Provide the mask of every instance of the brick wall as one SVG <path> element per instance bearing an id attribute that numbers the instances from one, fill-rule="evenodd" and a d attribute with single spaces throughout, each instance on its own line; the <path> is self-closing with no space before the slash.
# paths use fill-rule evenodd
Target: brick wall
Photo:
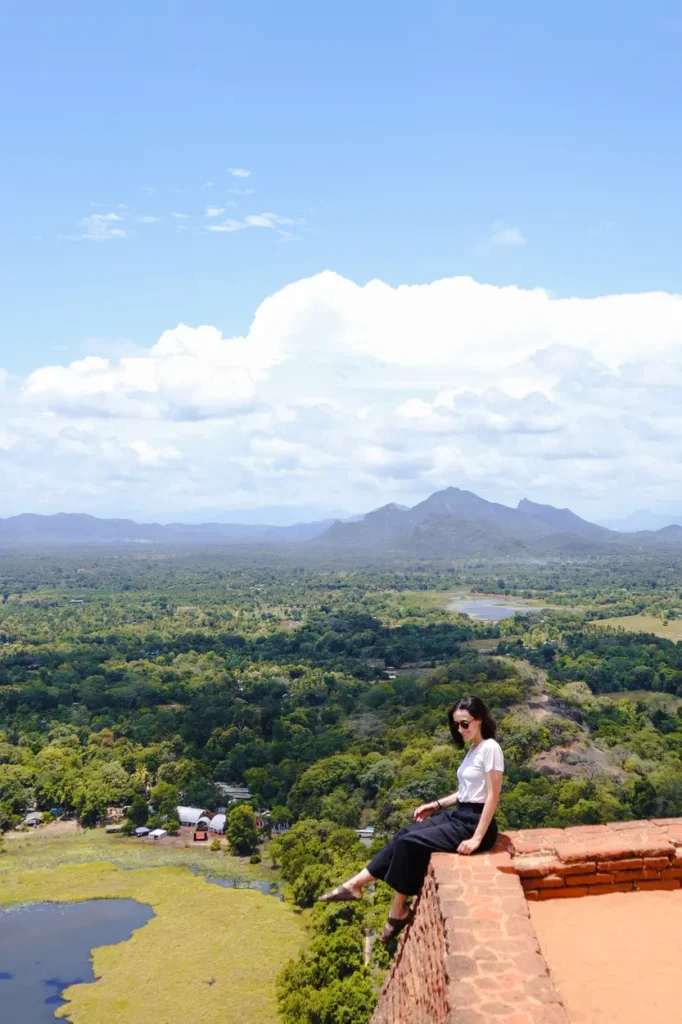
<path id="1" fill-rule="evenodd" d="M 527 900 L 574 897 L 652 889 L 679 889 L 682 883 L 682 819 L 655 819 L 651 821 L 621 822 L 606 825 L 550 830 L 526 831 L 508 834 L 514 849 L 513 868 L 520 878 Z"/>
<path id="2" fill-rule="evenodd" d="M 464 858 L 453 854 L 434 854 L 412 925 L 404 932 L 373 1017 L 373 1024 L 568 1024 L 568 1018 L 552 980 L 529 916 L 527 900 L 574 897 L 651 889 L 674 889 L 682 887 L 682 819 L 658 819 L 650 821 L 613 823 L 609 825 L 518 832 L 502 835 L 491 853 Z"/>

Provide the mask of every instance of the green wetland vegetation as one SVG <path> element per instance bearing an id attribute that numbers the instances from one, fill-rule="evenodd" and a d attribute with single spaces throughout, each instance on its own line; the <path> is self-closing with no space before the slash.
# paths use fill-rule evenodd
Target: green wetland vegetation
<path id="1" fill-rule="evenodd" d="M 282 1020 L 287 1024 L 361 1024 L 368 1020 L 393 949 L 367 941 L 385 918 L 391 893 L 382 883 L 361 904 L 318 905 L 315 897 L 369 859 L 354 830 L 373 824 L 377 842 L 409 819 L 415 805 L 456 789 L 457 753 L 446 729 L 447 710 L 457 698 L 476 692 L 494 708 L 508 765 L 498 818 L 505 829 L 682 814 L 682 651 L 669 627 L 682 618 L 682 564 L 652 555 L 566 561 L 429 563 L 304 561 L 273 551 L 98 550 L 0 553 L 0 828 L 8 834 L 0 860 L 0 902 L 87 899 L 104 896 L 133 899 L 152 906 L 156 916 L 127 942 L 94 953 L 99 983 L 68 989 L 65 1011 L 77 1023 L 143 1019 L 154 1005 L 179 1005 L 181 990 L 195 992 L 187 1007 L 187 1020 Z M 257 832 L 248 808 L 230 819 L 229 843 L 219 850 L 197 849 L 179 836 L 148 845 L 127 837 L 106 835 L 101 825 L 110 807 L 131 806 L 130 817 L 175 829 L 174 808 L 178 802 L 213 809 L 224 802 L 215 782 L 249 787 L 253 808 L 293 827 L 274 839 Z M 528 610 L 497 622 L 469 618 L 452 607 L 468 595 L 531 602 Z M 71 819 L 19 837 L 14 829 L 28 808 L 61 808 Z M 259 881 L 278 883 L 283 901 L 246 888 Z M 240 881 L 236 890 L 209 884 L 202 875 Z"/>

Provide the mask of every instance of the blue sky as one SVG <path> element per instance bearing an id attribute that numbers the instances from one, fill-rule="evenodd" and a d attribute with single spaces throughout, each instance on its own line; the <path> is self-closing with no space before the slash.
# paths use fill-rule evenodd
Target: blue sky
<path id="1" fill-rule="evenodd" d="M 682 12 L 678 3 L 420 2 L 319 4 L 311 2 L 187 3 L 121 0 L 113 6 L 79 2 L 6 6 L 2 14 L 0 78 L 5 159 L 0 166 L 2 330 L 0 334 L 0 364 L 17 386 L 34 371 L 92 355 L 103 358 L 149 349 L 164 331 L 180 324 L 213 326 L 226 337 L 246 335 L 259 305 L 288 285 L 329 270 L 360 286 L 376 278 L 390 286 L 417 285 L 467 274 L 486 284 L 545 289 L 556 298 L 680 290 L 682 141 L 680 133 Z M 489 480 L 489 494 L 512 493 Z M 257 497 L 269 505 L 280 499 L 274 492 Z M 350 505 L 366 500 L 360 484 Z M 651 501 L 668 499 L 657 489 Z"/>

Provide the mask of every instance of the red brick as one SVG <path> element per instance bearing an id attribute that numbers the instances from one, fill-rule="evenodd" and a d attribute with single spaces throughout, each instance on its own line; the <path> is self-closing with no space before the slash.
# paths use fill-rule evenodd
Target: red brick
<path id="1" fill-rule="evenodd" d="M 587 856 L 591 859 L 600 860 L 618 860 L 635 856 L 650 857 L 668 855 L 674 850 L 672 843 L 663 838 L 657 840 L 651 839 L 644 841 L 629 841 L 625 835 L 613 835 L 601 840 L 588 840 L 585 845 Z"/>
<path id="2" fill-rule="evenodd" d="M 565 881 L 564 877 L 557 875 L 548 875 L 548 876 L 541 878 L 530 880 L 529 886 L 535 889 L 558 888 L 562 887 L 564 885 Z"/>
<path id="3" fill-rule="evenodd" d="M 642 870 L 632 871 L 614 872 L 613 876 L 613 881 L 617 883 L 630 881 L 631 882 L 643 880 L 645 879 L 643 868 Z"/>
<path id="4" fill-rule="evenodd" d="M 509 1014 L 513 1011 L 513 1007 L 507 1004 L 499 1002 L 487 1002 L 481 1005 L 481 1009 L 483 1013 L 494 1018 L 503 1018 L 508 1019 Z"/>
<path id="5" fill-rule="evenodd" d="M 676 867 L 672 868 L 669 868 L 661 872 L 661 879 L 682 879 L 682 867 Z"/>
<path id="6" fill-rule="evenodd" d="M 604 861 L 600 862 L 597 868 L 598 871 L 608 871 L 606 872 L 633 870 L 643 869 L 644 865 L 644 858 L 627 858 L 619 861 Z"/>
<path id="7" fill-rule="evenodd" d="M 567 876 L 566 881 L 567 886 L 588 885 L 606 884 L 612 881 L 613 877 L 607 873 L 602 872 L 583 875 Z"/>
<path id="8" fill-rule="evenodd" d="M 535 854 L 547 851 L 548 847 L 551 849 L 551 844 L 543 843 L 542 840 L 535 840 L 515 839 L 513 844 L 515 855 Z"/>
<path id="9" fill-rule="evenodd" d="M 471 917 L 472 920 L 481 921 L 501 921 L 505 916 L 501 910 L 495 910 L 491 908 L 482 906 L 480 907 L 476 907 L 472 910 Z"/>
<path id="10" fill-rule="evenodd" d="M 524 973 L 528 980 L 532 978 L 547 976 L 548 972 L 547 964 L 541 954 L 536 951 L 531 953 L 524 953 L 515 957 L 514 960 L 518 970 Z"/>
<path id="11" fill-rule="evenodd" d="M 542 890 L 538 891 L 537 898 L 541 900 L 557 898 L 575 898 L 587 895 L 588 889 L 586 886 L 582 887 L 575 886 L 570 888 L 552 889 Z"/>
<path id="12" fill-rule="evenodd" d="M 671 867 L 671 862 L 669 857 L 644 857 L 644 866 L 646 869 L 658 871 Z"/>
<path id="13" fill-rule="evenodd" d="M 564 842 L 565 843 L 557 843 L 556 848 L 557 855 L 562 862 L 567 863 L 576 863 L 587 860 L 587 854 L 584 845 L 580 844 Z"/>
<path id="14" fill-rule="evenodd" d="M 647 891 L 652 890 L 672 890 L 679 889 L 681 884 L 679 879 L 661 879 L 654 881 L 640 881 L 636 883 L 637 890 Z"/>
<path id="15" fill-rule="evenodd" d="M 588 895 L 604 895 L 616 892 L 632 892 L 634 883 L 630 882 L 631 883 L 621 883 L 619 884 L 613 883 L 606 885 L 592 885 L 588 887 Z"/>
<path id="16" fill-rule="evenodd" d="M 570 864 L 558 863 L 554 869 L 553 873 L 565 876 L 579 874 L 591 874 L 600 867 L 593 861 L 584 861 L 582 862 Z"/>
<path id="17" fill-rule="evenodd" d="M 538 890 L 529 890 L 525 893 L 527 901 L 536 901 L 540 899 Z"/>

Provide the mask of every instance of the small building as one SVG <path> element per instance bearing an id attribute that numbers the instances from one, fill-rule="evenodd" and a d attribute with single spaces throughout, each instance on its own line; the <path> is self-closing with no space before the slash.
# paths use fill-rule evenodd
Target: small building
<path id="1" fill-rule="evenodd" d="M 215 786 L 230 803 L 242 800 L 247 802 L 253 798 L 248 788 L 230 785 L 222 782 L 216 782 Z"/>
<path id="2" fill-rule="evenodd" d="M 184 806 L 177 806 L 177 814 L 181 825 L 191 827 L 195 827 L 203 817 L 208 825 L 210 819 L 210 813 L 204 809 Z"/>
<path id="3" fill-rule="evenodd" d="M 30 827 L 35 827 L 41 824 L 43 815 L 42 812 L 36 811 L 27 814 L 21 823 Z"/>
<path id="4" fill-rule="evenodd" d="M 224 834 L 226 825 L 226 815 L 223 813 L 217 813 L 211 820 L 209 826 L 209 832 L 216 834 Z"/>
<path id="5" fill-rule="evenodd" d="M 150 835 L 150 829 L 144 826 L 140 826 L 142 827 L 137 827 L 134 831 L 134 835 L 138 837 L 142 837 Z"/>
<path id="6" fill-rule="evenodd" d="M 368 827 L 354 830 L 360 839 L 373 839 L 375 831 L 374 826 L 366 826 Z"/>
<path id="7" fill-rule="evenodd" d="M 156 828 L 149 833 L 149 836 L 154 839 L 157 840 L 161 839 L 167 836 L 168 834 L 167 830 L 160 828 Z"/>

